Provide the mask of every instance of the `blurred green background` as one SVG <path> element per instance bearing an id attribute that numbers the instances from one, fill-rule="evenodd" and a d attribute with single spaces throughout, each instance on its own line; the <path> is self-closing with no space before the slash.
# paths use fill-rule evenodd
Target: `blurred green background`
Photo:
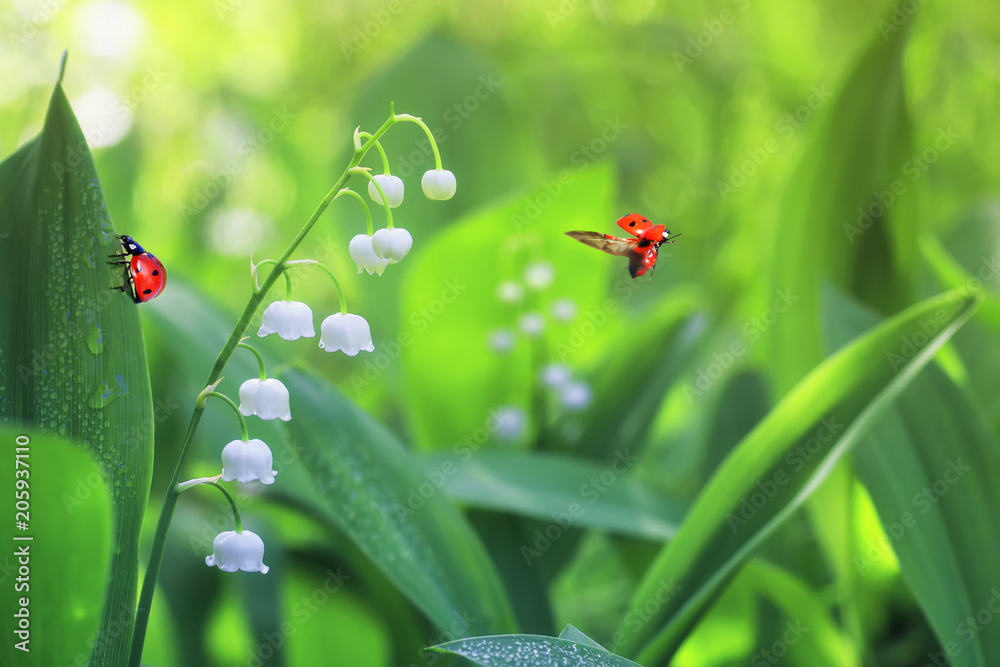
<path id="1" fill-rule="evenodd" d="M 278 256 L 349 161 L 354 127 L 373 131 L 394 108 L 423 118 L 437 136 L 445 166 L 458 176 L 457 195 L 445 203 L 425 200 L 418 183 L 434 159 L 416 126 L 398 125 L 382 142 L 408 193 L 393 219 L 413 234 L 413 252 L 381 276 L 357 275 L 346 245 L 365 225 L 356 201 L 335 201 L 296 255 L 325 261 L 342 279 L 350 310 L 369 320 L 377 352 L 352 358 L 321 353 L 314 340 L 260 343 L 274 373 L 309 366 L 416 454 L 431 484 L 449 462 L 459 464 L 446 489 L 462 503 L 499 572 L 522 632 L 555 635 L 568 622 L 607 645 L 643 572 L 725 454 L 822 358 L 876 321 L 980 273 L 989 291 L 997 284 L 999 162 L 1000 15 L 986 2 L 802 3 L 570 0 L 534 2 L 265 2 L 249 0 L 155 3 L 7 0 L 0 8 L 0 154 L 8 155 L 40 130 L 63 48 L 70 50 L 64 88 L 90 144 L 114 224 L 164 260 L 171 280 L 164 295 L 142 308 L 157 424 L 149 534 L 198 386 L 249 295 L 248 259 Z M 245 510 L 267 541 L 270 575 L 224 575 L 201 564 L 212 535 L 228 526 L 217 497 L 185 493 L 175 518 L 145 656 L 154 665 L 429 665 L 449 660 L 422 647 L 471 633 L 460 619 L 452 630 L 406 598 L 343 530 L 304 507 L 278 463 L 278 482 Z M 762 550 L 765 559 L 736 576 L 674 659 L 680 665 L 768 664 L 777 644 L 782 664 L 917 665 L 942 648 L 890 549 L 863 568 L 856 561 L 885 538 L 866 483 L 847 462 Z M 650 505 L 665 527 L 624 526 L 626 510 L 592 530 L 574 526 L 535 567 L 520 550 L 582 491 L 576 482 L 530 475 L 519 458 L 508 467 L 527 476 L 523 489 L 485 491 L 461 452 L 471 438 L 476 450 L 543 450 L 606 466 L 625 443 L 641 457 L 622 507 Z M 992 462 L 1000 419 L 997 303 L 993 297 L 942 354 L 943 366 L 982 429 Z M 562 236 L 572 228 L 615 233 L 615 219 L 632 211 L 684 235 L 662 253 L 653 277 L 630 281 L 623 263 Z M 221 409 L 206 416 L 189 477 L 212 474 L 232 424 Z M 537 382 L 543 366 L 566 364 L 592 397 L 580 411 Z M 295 295 L 323 318 L 339 306 L 326 276 L 306 271 L 295 278 Z M 805 608 L 824 627 L 816 644 L 788 644 L 786 623 L 800 622 Z M 523 284 L 526 268 L 550 263 L 555 279 L 537 290 Z M 340 566 L 349 582 L 318 604 L 308 601 Z M 546 332 L 534 339 L 518 331 L 522 316 L 542 313 Z M 254 365 L 240 356 L 227 373 L 230 395 Z M 526 292 L 515 304 L 497 298 L 503 281 L 516 281 Z M 513 336 L 509 353 L 494 350 L 498 330 Z M 574 307 L 567 318 L 553 316 L 553 305 L 568 298 Z M 301 442 L 308 435 L 273 432 L 273 442 Z M 292 415 L 312 412 L 293 390 Z M 532 505 L 549 486 L 570 491 Z M 836 328 L 845 311 L 864 325 Z M 976 591 L 972 609 L 985 605 L 989 589 Z M 490 421 L 498 408 L 508 417 L 505 429 Z M 948 468 L 943 459 L 926 464 L 935 476 Z M 967 514 L 993 513 L 996 507 L 965 507 Z M 282 639 L 263 657 L 269 635 Z M 374 153 L 364 164 L 382 170 Z"/>

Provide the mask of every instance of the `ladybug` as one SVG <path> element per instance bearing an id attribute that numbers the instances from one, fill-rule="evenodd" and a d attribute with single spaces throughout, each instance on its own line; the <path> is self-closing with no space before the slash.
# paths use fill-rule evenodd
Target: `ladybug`
<path id="1" fill-rule="evenodd" d="M 664 244 L 672 244 L 674 238 L 679 237 L 679 233 L 673 235 L 662 224 L 654 225 L 646 218 L 639 214 L 629 214 L 619 219 L 616 224 L 635 238 L 625 238 L 589 231 L 574 231 L 566 232 L 567 235 L 589 246 L 613 255 L 624 256 L 629 259 L 628 270 L 633 279 L 655 268 L 660 246 Z"/>
<path id="2" fill-rule="evenodd" d="M 150 253 L 146 252 L 133 238 L 127 235 L 119 235 L 124 252 L 108 256 L 117 260 L 107 263 L 113 265 L 127 265 L 125 283 L 120 286 L 110 288 L 125 292 L 129 288 L 135 304 L 149 301 L 159 295 L 166 286 L 166 271 L 163 263 Z"/>

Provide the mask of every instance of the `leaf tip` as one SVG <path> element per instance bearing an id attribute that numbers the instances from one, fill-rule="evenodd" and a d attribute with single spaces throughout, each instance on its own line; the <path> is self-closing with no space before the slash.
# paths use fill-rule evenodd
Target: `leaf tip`
<path id="1" fill-rule="evenodd" d="M 64 76 L 68 55 L 68 50 L 64 50 L 61 55 L 60 61 L 60 65 L 58 78 L 56 84 L 61 86 Z"/>

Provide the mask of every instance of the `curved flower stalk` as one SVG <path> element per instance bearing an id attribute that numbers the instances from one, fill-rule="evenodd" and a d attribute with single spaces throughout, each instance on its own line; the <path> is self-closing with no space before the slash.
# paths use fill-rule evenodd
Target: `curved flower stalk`
<path id="1" fill-rule="evenodd" d="M 435 156 L 435 172 L 444 172 L 436 141 L 429 129 L 419 118 L 406 114 L 397 114 L 390 105 L 389 117 L 372 133 L 363 133 L 358 127 L 353 136 L 354 152 L 342 173 L 285 249 L 277 258 L 254 263 L 251 257 L 252 295 L 209 373 L 179 450 L 171 481 L 164 498 L 139 599 L 131 644 L 130 667 L 139 667 L 150 610 L 168 533 L 179 495 L 184 488 L 181 477 L 186 459 L 204 411 L 207 394 L 213 393 L 227 364 L 263 305 L 270 290 L 283 275 L 286 282 L 285 300 L 271 303 L 263 313 L 258 336 L 275 334 L 287 340 L 315 336 L 311 309 L 306 304 L 292 300 L 288 269 L 297 264 L 316 262 L 291 260 L 293 255 L 334 199 L 345 192 L 349 179 L 362 173 L 369 182 L 373 200 L 381 202 L 386 211 L 386 231 L 392 231 L 391 208 L 402 203 L 404 190 L 388 169 L 388 161 L 383 157 L 385 172 L 380 178 L 373 177 L 359 165 L 373 147 L 381 152 L 380 139 L 395 125 L 402 122 L 414 122 L 426 133 Z M 263 543 L 251 531 L 243 531 L 235 503 L 231 503 L 236 517 L 236 530 L 218 535 L 207 563 L 222 569 L 267 572 L 267 566 L 263 564 Z M 351 255 L 360 269 L 381 274 L 387 264 L 400 261 L 412 247 L 412 238 L 404 229 L 381 235 L 386 241 L 376 241 L 369 214 L 368 241 L 361 240 L 353 245 Z M 340 317 L 329 316 L 321 327 L 323 349 L 372 350 L 370 330 L 362 318 L 348 318 L 344 296 L 338 285 L 341 304 Z M 273 480 L 269 454 L 247 437 L 244 422 L 242 439 L 229 444 L 235 446 L 232 459 L 227 454 L 222 477 L 255 477 L 266 484 Z M 241 392 L 241 402 L 245 411 L 262 417 L 284 419 L 290 416 L 283 403 L 284 397 L 273 383 L 263 384 L 266 380 L 262 373 L 260 380 L 244 382 L 246 392 Z M 433 186 L 428 195 L 441 198 L 455 193 L 447 175 L 438 174 L 429 178 Z M 243 413 L 231 400 L 226 398 L 242 421 Z"/>
<path id="2" fill-rule="evenodd" d="M 258 360 L 260 375 L 259 379 L 251 379 L 244 381 L 239 390 L 240 402 L 239 411 L 245 416 L 255 415 L 265 420 L 280 419 L 287 422 L 291 419 L 290 408 L 290 397 L 287 389 L 280 380 L 267 378 L 265 364 L 262 356 L 256 349 L 251 346 L 241 342 L 238 347 L 250 350 Z"/>
<path id="3" fill-rule="evenodd" d="M 245 419 L 241 411 L 231 399 L 209 387 L 199 397 L 198 401 L 203 404 L 210 397 L 220 398 L 233 409 L 239 421 L 241 429 L 241 439 L 231 441 L 224 449 L 222 455 L 223 469 L 221 475 L 222 482 L 236 480 L 242 483 L 260 481 L 265 484 L 273 484 L 275 472 L 271 467 L 273 459 L 270 449 L 262 440 L 249 438 Z"/>

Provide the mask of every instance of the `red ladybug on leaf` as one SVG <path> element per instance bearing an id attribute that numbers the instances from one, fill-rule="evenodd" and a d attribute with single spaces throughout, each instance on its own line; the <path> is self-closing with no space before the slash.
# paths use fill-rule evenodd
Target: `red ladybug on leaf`
<path id="1" fill-rule="evenodd" d="M 639 214 L 630 214 L 617 220 L 617 225 L 636 238 L 623 238 L 597 232 L 581 231 L 568 231 L 567 235 L 589 246 L 613 255 L 629 257 L 628 269 L 632 279 L 641 276 L 656 266 L 658 248 L 663 244 L 672 244 L 674 240 L 669 240 L 670 232 L 662 224 L 654 225 L 646 218 Z M 674 238 L 681 235 L 675 233 Z"/>
<path id="2" fill-rule="evenodd" d="M 146 251 L 128 235 L 119 235 L 124 252 L 108 256 L 117 260 L 107 263 L 114 265 L 127 265 L 126 282 L 120 286 L 111 288 L 124 292 L 131 288 L 131 296 L 136 304 L 149 301 L 159 295 L 164 289 L 166 282 L 166 273 L 164 265 L 154 256 Z"/>

